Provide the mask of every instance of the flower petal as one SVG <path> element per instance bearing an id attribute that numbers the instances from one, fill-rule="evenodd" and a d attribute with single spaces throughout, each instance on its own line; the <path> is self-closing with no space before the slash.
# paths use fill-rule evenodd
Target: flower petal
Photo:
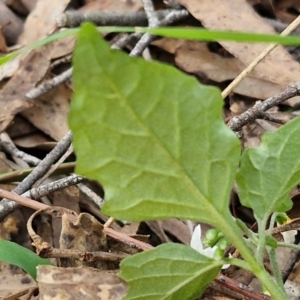
<path id="1" fill-rule="evenodd" d="M 210 258 L 213 258 L 214 257 L 214 253 L 217 248 L 216 246 L 212 247 L 208 247 L 202 250 L 200 253 Z"/>
<path id="2" fill-rule="evenodd" d="M 192 248 L 197 251 L 201 253 L 202 253 L 203 249 L 203 245 L 201 239 L 201 234 L 202 234 L 201 230 L 201 226 L 199 225 L 197 225 L 194 230 L 192 235 L 190 244 L 191 248 Z"/>
<path id="3" fill-rule="evenodd" d="M 289 231 L 283 232 L 281 233 L 284 239 L 285 244 L 286 243 L 293 244 L 295 241 L 295 237 L 297 233 L 297 230 L 291 230 Z"/>

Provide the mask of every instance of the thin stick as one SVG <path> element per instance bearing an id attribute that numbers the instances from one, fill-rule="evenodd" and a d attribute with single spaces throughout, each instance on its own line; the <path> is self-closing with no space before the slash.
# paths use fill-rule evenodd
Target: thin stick
<path id="1" fill-rule="evenodd" d="M 51 206 L 35 201 L 29 198 L 24 197 L 16 194 L 11 193 L 11 192 L 0 189 L 0 197 L 4 197 L 11 200 L 16 202 L 24 206 L 31 208 L 35 210 L 44 210 L 51 209 Z M 106 227 L 104 229 L 107 235 L 113 238 L 129 245 L 143 251 L 146 250 L 152 249 L 154 247 L 149 244 L 142 242 L 130 237 L 125 234 L 118 232 L 110 228 Z"/>
<path id="2" fill-rule="evenodd" d="M 72 73 L 72 68 L 69 68 L 69 69 L 58 75 L 42 83 L 38 86 L 37 87 L 32 89 L 28 92 L 26 93 L 26 97 L 30 99 L 36 99 L 42 95 L 46 94 L 48 92 L 56 87 L 71 77 Z"/>
<path id="3" fill-rule="evenodd" d="M 230 129 L 237 132 L 240 131 L 243 126 L 252 122 L 257 118 L 264 117 L 264 113 L 271 108 L 287 100 L 300 94 L 300 82 L 298 82 L 289 86 L 286 90 L 281 93 L 270 98 L 264 101 L 257 101 L 255 105 L 243 113 L 239 115 L 232 118 L 227 124 Z"/>
<path id="4" fill-rule="evenodd" d="M 227 97 L 238 84 L 256 67 L 258 63 L 268 55 L 277 45 L 278 44 L 270 44 L 259 56 L 255 57 L 257 58 L 243 70 L 229 85 L 222 93 L 222 95 L 223 99 Z M 288 35 L 297 28 L 300 24 L 300 15 L 279 35 L 284 36 Z"/>
<path id="5" fill-rule="evenodd" d="M 148 19 L 149 27 L 156 27 L 159 21 L 158 17 L 156 13 L 153 5 L 152 0 L 142 0 L 142 1 L 147 18 Z"/>
<path id="6" fill-rule="evenodd" d="M 55 163 L 67 150 L 71 144 L 72 138 L 72 133 L 68 132 L 58 143 L 53 150 L 48 153 L 47 155 L 31 173 L 12 191 L 16 194 L 22 194 L 31 188 L 33 184 L 47 172 L 53 163 Z M 0 222 L 10 213 L 17 207 L 17 203 L 11 201 L 3 198 L 0 202 Z"/>
<path id="7" fill-rule="evenodd" d="M 111 227 L 111 226 L 115 221 L 116 220 L 112 217 L 111 217 L 105 222 L 104 227 L 106 228 L 107 227 Z"/>

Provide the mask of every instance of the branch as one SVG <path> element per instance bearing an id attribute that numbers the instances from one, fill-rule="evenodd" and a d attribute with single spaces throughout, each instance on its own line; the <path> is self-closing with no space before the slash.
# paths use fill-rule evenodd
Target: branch
<path id="1" fill-rule="evenodd" d="M 13 193 L 18 194 L 22 194 L 30 189 L 35 182 L 44 175 L 48 171 L 52 164 L 56 162 L 67 150 L 71 144 L 72 137 L 72 133 L 68 132 L 65 137 L 62 138 L 55 147 L 39 164 L 17 187 L 13 191 Z M 0 202 L 0 222 L 10 213 L 17 207 L 17 203 L 14 202 L 7 199 L 2 199 Z"/>
<path id="2" fill-rule="evenodd" d="M 240 115 L 232 118 L 227 124 L 229 128 L 236 132 L 240 131 L 243 126 L 252 122 L 256 119 L 265 117 L 265 112 L 269 109 L 293 97 L 300 95 L 300 82 L 298 82 L 292 85 L 291 85 L 283 92 L 264 101 L 257 101 L 255 105 Z"/>
<path id="3" fill-rule="evenodd" d="M 142 37 L 139 41 L 135 46 L 133 50 L 131 51 L 130 56 L 135 57 L 140 56 L 141 54 L 150 43 L 156 37 L 152 35 L 147 33 L 142 36 Z M 162 20 L 157 24 L 157 27 L 162 26 L 166 26 L 188 16 L 188 11 L 184 10 L 180 10 L 178 11 L 173 11 L 170 13 Z"/>
<path id="4" fill-rule="evenodd" d="M 144 11 L 138 12 L 92 12 L 84 13 L 76 11 L 67 11 L 56 19 L 57 27 L 78 27 L 84 22 L 91 22 L 98 26 L 148 26 L 148 19 L 146 14 Z M 167 16 L 172 10 L 168 9 L 169 10 L 160 10 L 154 12 L 158 20 L 161 20 Z"/>

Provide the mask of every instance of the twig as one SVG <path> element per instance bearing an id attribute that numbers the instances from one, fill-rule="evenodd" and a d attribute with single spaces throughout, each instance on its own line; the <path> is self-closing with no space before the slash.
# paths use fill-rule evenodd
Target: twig
<path id="1" fill-rule="evenodd" d="M 276 31 L 280 33 L 286 29 L 289 25 L 277 19 L 278 20 L 267 18 L 263 18 L 266 22 L 270 24 Z M 300 35 L 300 28 L 295 28 L 295 30 L 293 32 L 294 35 Z"/>
<path id="2" fill-rule="evenodd" d="M 96 251 L 92 252 L 76 250 L 72 249 L 61 249 L 51 248 L 44 253 L 43 253 L 42 257 L 45 258 L 78 258 L 82 260 L 83 261 L 92 261 L 96 259 L 105 260 L 103 261 L 119 262 L 128 257 L 129 257 L 129 254 L 119 253 L 112 253 L 100 251 Z"/>
<path id="3" fill-rule="evenodd" d="M 34 199 L 38 199 L 48 194 L 65 188 L 71 186 L 76 185 L 86 180 L 84 177 L 74 174 L 59 180 L 46 184 L 41 186 L 35 187 L 24 193 L 21 196 Z"/>
<path id="4" fill-rule="evenodd" d="M 0 299 L 7 300 L 15 300 L 20 299 L 20 297 L 26 295 L 26 298 L 21 298 L 23 299 L 30 299 L 32 298 L 32 294 L 38 289 L 38 285 L 35 285 L 30 287 L 17 292 L 4 298 L 2 298 Z M 29 298 L 28 297 L 29 295 Z"/>
<path id="5" fill-rule="evenodd" d="M 268 296 L 255 291 L 252 288 L 241 283 L 239 283 L 232 279 L 228 277 L 221 275 L 219 275 L 215 280 L 215 282 L 222 286 L 224 286 L 229 289 L 234 291 L 244 296 L 249 297 L 249 299 L 258 300 L 270 300 L 272 299 Z"/>
<path id="6" fill-rule="evenodd" d="M 51 79 L 44 82 L 37 87 L 33 89 L 26 93 L 26 97 L 30 99 L 35 99 L 45 94 L 51 90 L 56 87 L 63 82 L 70 78 L 72 74 L 72 68 L 71 68 L 56 76 Z"/>
<path id="7" fill-rule="evenodd" d="M 84 13 L 76 11 L 67 11 L 57 18 L 56 21 L 58 27 L 76 27 L 80 26 L 84 22 L 91 22 L 98 26 L 148 26 L 148 19 L 146 14 L 144 11 L 138 12 L 94 12 Z M 159 21 L 164 18 L 172 11 L 170 9 L 166 10 L 160 10 L 153 12 Z"/>
<path id="8" fill-rule="evenodd" d="M 51 210 L 51 206 L 44 204 L 22 196 L 0 189 L 0 197 L 4 197 L 20 204 L 27 207 L 31 208 L 35 210 Z M 125 234 L 118 232 L 110 228 L 104 228 L 107 235 L 126 244 L 136 248 L 142 251 L 151 249 L 154 247 L 149 244 L 142 242 L 130 237 Z"/>
<path id="9" fill-rule="evenodd" d="M 12 192 L 16 194 L 21 194 L 25 192 L 31 188 L 33 184 L 47 172 L 53 163 L 54 163 L 64 154 L 71 144 L 72 137 L 72 133 L 68 132 L 66 136 L 60 141 L 58 143 L 55 147 L 39 164 Z M 10 213 L 16 208 L 17 204 L 14 202 L 7 199 L 2 199 L 0 202 L 0 222 Z"/>
<path id="10" fill-rule="evenodd" d="M 158 17 L 157 16 L 153 5 L 152 0 L 142 0 L 142 1 L 144 8 L 148 21 L 149 25 L 147 26 L 152 27 L 156 27 L 159 21 Z"/>
<path id="11" fill-rule="evenodd" d="M 11 155 L 12 156 L 19 158 L 23 160 L 27 163 L 32 166 L 35 166 L 39 164 L 41 160 L 20 150 L 19 151 L 5 131 L 0 135 L 1 141 L 0 146 L 2 151 L 3 150 L 6 153 Z"/>
<path id="12" fill-rule="evenodd" d="M 215 282 L 220 284 L 243 295 L 249 296 L 253 299 L 265 300 L 269 300 L 270 298 L 269 296 L 263 295 L 250 289 L 250 288 L 235 281 L 223 275 L 219 275 L 215 280 Z M 139 241 L 124 234 L 114 230 L 106 226 L 104 229 L 107 235 L 114 239 L 118 240 L 132 247 L 134 247 L 142 251 L 149 250 L 154 248 L 152 245 Z M 51 212 L 51 207 L 47 205 L 19 195 L 14 194 L 10 192 L 0 189 L 0 197 L 4 197 L 12 200 L 17 202 L 22 205 L 29 207 L 35 210 L 41 210 L 46 212 L 50 210 Z"/>
<path id="13" fill-rule="evenodd" d="M 135 57 L 140 56 L 141 54 L 149 44 L 149 43 L 156 37 L 152 35 L 147 33 L 142 36 L 142 37 L 131 52 L 130 51 L 130 56 Z M 161 26 L 165 26 L 175 22 L 187 16 L 188 16 L 188 12 L 185 10 L 179 10 L 177 11 L 173 11 L 169 14 L 161 21 L 157 24 L 157 27 Z"/>
<path id="14" fill-rule="evenodd" d="M 286 282 L 289 276 L 294 268 L 296 263 L 299 261 L 300 257 L 300 250 L 293 250 L 283 270 L 282 271 L 282 279 L 284 283 Z M 298 235 L 296 235 L 295 240 L 295 245 L 299 245 L 300 239 Z"/>
<path id="15" fill-rule="evenodd" d="M 52 165 L 51 166 L 47 172 L 47 173 L 43 175 L 40 179 L 38 179 L 34 185 L 34 186 L 38 186 L 56 170 L 66 159 L 67 158 L 73 153 L 73 147 L 74 146 L 70 145 L 66 152 L 62 155 L 56 163 Z"/>
<path id="16" fill-rule="evenodd" d="M 287 282 L 286 281 L 294 268 L 296 263 L 299 261 L 300 257 L 300 251 L 298 250 L 293 250 L 283 271 L 282 272 L 282 278 L 283 282 Z"/>
<path id="17" fill-rule="evenodd" d="M 52 62 L 50 67 L 52 71 L 56 66 L 63 64 L 70 63 L 72 59 L 72 54 L 67 54 L 69 55 L 66 55 L 60 58 L 56 59 Z"/>
<path id="18" fill-rule="evenodd" d="M 111 48 L 114 49 L 119 50 L 123 49 L 130 40 L 132 36 L 133 35 L 130 35 L 126 33 L 125 34 L 121 34 L 119 35 L 117 40 L 113 43 L 111 44 Z"/>
<path id="19" fill-rule="evenodd" d="M 149 25 L 147 25 L 151 28 L 160 26 L 159 25 L 159 21 L 156 15 L 155 14 L 154 6 L 153 5 L 152 0 L 142 0 L 144 7 L 145 13 L 146 13 Z M 136 57 L 141 55 L 148 45 L 149 45 L 153 38 L 153 36 L 147 33 L 142 35 L 142 36 L 130 53 L 130 56 Z"/>
<path id="20" fill-rule="evenodd" d="M 90 199 L 100 208 L 103 206 L 104 202 L 104 200 L 98 195 L 88 187 L 84 184 L 78 184 L 78 187 L 80 190 L 82 192 Z"/>
<path id="21" fill-rule="evenodd" d="M 258 56 L 253 61 L 253 62 L 244 69 L 229 85 L 222 93 L 222 98 L 226 98 L 237 85 L 255 68 L 259 62 L 267 56 L 277 45 L 278 44 L 271 44 Z M 285 36 L 291 33 L 296 28 L 300 25 L 300 16 L 299 16 L 279 35 L 281 36 Z"/>
<path id="22" fill-rule="evenodd" d="M 112 217 L 111 217 L 105 222 L 104 227 L 111 227 L 111 226 L 115 221 L 116 220 Z"/>
<path id="23" fill-rule="evenodd" d="M 287 100 L 300 94 L 300 82 L 298 82 L 292 85 L 291 85 L 283 92 L 264 101 L 257 101 L 255 105 L 240 115 L 232 118 L 228 123 L 228 127 L 237 132 L 241 130 L 242 126 L 252 122 L 256 119 L 264 116 L 264 113 L 269 109 Z"/>
<path id="24" fill-rule="evenodd" d="M 264 112 L 261 112 L 261 114 L 259 118 L 260 119 L 262 119 L 270 121 L 276 123 L 281 124 L 283 125 L 287 123 L 287 121 L 280 118 L 276 116 L 274 116 Z"/>

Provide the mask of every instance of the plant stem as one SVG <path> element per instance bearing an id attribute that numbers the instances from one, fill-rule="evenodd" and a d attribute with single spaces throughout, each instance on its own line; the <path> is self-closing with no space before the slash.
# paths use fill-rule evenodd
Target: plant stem
<path id="1" fill-rule="evenodd" d="M 281 288 L 284 292 L 284 285 L 281 274 L 276 258 L 275 251 L 275 249 L 273 248 L 268 247 L 269 258 L 272 266 L 274 276 L 276 280 L 276 282 L 279 288 Z"/>
<path id="2" fill-rule="evenodd" d="M 241 236 L 239 227 L 237 226 L 232 217 L 229 212 L 223 212 L 218 219 L 218 224 L 215 224 L 216 227 L 221 230 L 224 234 L 230 241 L 240 252 L 243 257 L 249 265 L 252 271 L 257 277 L 261 282 L 264 287 L 269 291 L 274 300 L 288 300 L 286 295 L 277 285 L 272 279 L 271 277 L 264 268 L 263 265 L 258 262 L 253 255 L 253 254 L 246 244 L 242 236 Z"/>
<path id="3" fill-rule="evenodd" d="M 259 264 L 263 265 L 263 258 L 265 250 L 266 244 L 266 235 L 265 230 L 266 228 L 267 218 L 261 220 L 257 219 L 258 231 L 259 238 L 258 239 L 258 243 L 257 247 L 256 258 Z"/>
<path id="4" fill-rule="evenodd" d="M 298 245 L 281 242 L 278 242 L 278 247 L 283 247 L 290 248 L 300 251 L 300 246 Z"/>

